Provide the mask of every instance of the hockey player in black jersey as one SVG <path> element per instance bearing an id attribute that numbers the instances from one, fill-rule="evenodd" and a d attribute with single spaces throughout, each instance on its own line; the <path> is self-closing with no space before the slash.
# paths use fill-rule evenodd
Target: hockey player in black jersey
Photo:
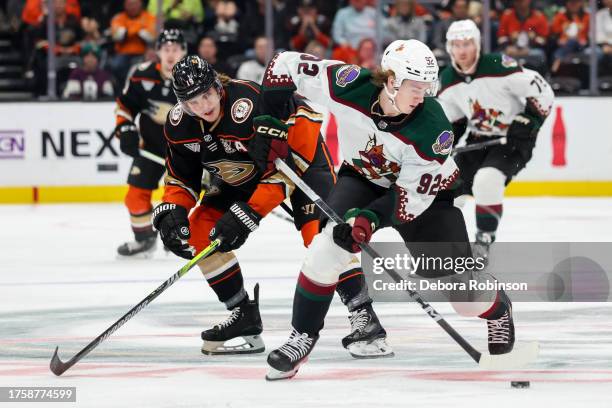
<path id="1" fill-rule="evenodd" d="M 134 241 L 127 242 L 116 248 L 120 257 L 150 257 L 156 248 L 156 232 L 152 229 L 151 218 L 152 205 L 151 200 L 152 192 L 156 189 L 165 170 L 164 166 L 140 155 L 139 149 L 143 149 L 163 159 L 166 155 L 166 147 L 162 129 L 168 113 L 177 101 L 171 86 L 171 73 L 174 66 L 186 53 L 187 45 L 181 32 L 175 28 L 161 31 L 156 43 L 156 47 L 159 63 L 146 62 L 135 66 L 121 94 L 117 99 L 115 136 L 119 138 L 121 151 L 133 158 L 127 181 L 128 191 L 125 197 L 125 204 L 129 212 Z"/>
<path id="2" fill-rule="evenodd" d="M 281 174 L 271 175 L 258 171 L 247 150 L 255 129 L 266 125 L 265 121 L 255 119 L 260 88 L 258 84 L 250 81 L 234 80 L 216 73 L 206 61 L 196 56 L 189 56 L 178 62 L 173 71 L 173 88 L 180 102 L 169 112 L 164 131 L 169 152 L 163 202 L 153 211 L 153 223 L 166 247 L 179 256 L 190 259 L 216 238 L 221 238 L 220 251 L 200 262 L 199 266 L 208 283 L 231 313 L 227 320 L 202 333 L 202 353 L 209 354 L 247 353 L 263 352 L 264 345 L 260 335 L 263 329 L 258 307 L 256 287 L 254 300 L 250 300 L 244 288 L 241 268 L 233 251 L 241 246 L 269 212 L 288 197 L 292 205 L 296 229 L 300 230 L 305 247 L 319 231 L 320 212 L 309 199 Z M 328 151 L 320 133 L 322 115 L 313 111 L 300 97 L 294 96 L 278 115 L 283 120 L 276 123 L 285 135 L 293 166 L 325 198 L 335 181 L 335 175 Z M 366 350 L 367 355 L 352 353 L 357 357 L 376 357 L 392 354 L 385 342 L 386 334 L 372 309 L 358 260 L 355 256 L 341 274 L 343 282 L 337 287 L 342 299 L 351 312 L 366 311 L 372 338 L 378 340 L 375 350 Z M 353 330 L 346 343 L 369 342 Z M 243 344 L 228 346 L 226 341 L 239 337 L 243 339 Z M 200 201 L 202 187 L 205 191 Z"/>

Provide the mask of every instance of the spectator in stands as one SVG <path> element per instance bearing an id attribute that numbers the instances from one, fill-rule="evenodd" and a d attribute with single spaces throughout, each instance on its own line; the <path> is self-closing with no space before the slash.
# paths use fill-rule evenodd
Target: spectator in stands
<path id="1" fill-rule="evenodd" d="M 588 45 L 589 31 L 589 14 L 584 8 L 583 0 L 566 0 L 564 9 L 562 9 L 554 16 L 551 29 L 551 33 L 555 37 L 557 48 L 554 53 L 554 60 L 551 69 L 552 73 L 557 73 L 563 59 L 568 55 L 581 52 Z"/>
<path id="2" fill-rule="evenodd" d="M 80 0 L 82 18 L 86 18 L 90 20 L 95 20 L 99 28 L 101 35 L 109 28 L 112 17 L 123 10 L 123 1 L 93 0 Z"/>
<path id="3" fill-rule="evenodd" d="M 67 79 L 69 65 L 79 60 L 80 45 L 83 35 L 79 20 L 74 14 L 67 14 L 66 0 L 54 0 L 55 24 L 55 41 L 54 54 L 56 55 L 57 85 L 62 86 L 62 82 Z M 47 54 L 49 47 L 49 42 L 47 36 L 47 13 L 45 12 L 43 19 L 37 28 L 35 45 L 36 51 L 34 64 L 35 80 L 35 94 L 40 95 L 45 94 L 47 89 L 46 81 L 47 77 Z"/>
<path id="4" fill-rule="evenodd" d="M 240 25 L 237 18 L 238 9 L 234 1 L 228 0 L 218 1 L 215 7 L 216 22 L 214 28 L 218 34 L 232 36 L 237 38 Z"/>
<path id="5" fill-rule="evenodd" d="M 415 0 L 395 0 L 395 6 L 396 14 L 385 21 L 385 29 L 390 37 L 388 40 L 389 43 L 398 39 L 415 39 L 425 43 L 427 39 L 427 28 L 423 18 L 415 14 Z"/>
<path id="6" fill-rule="evenodd" d="M 111 22 L 111 33 L 114 44 L 115 55 L 110 59 L 110 65 L 113 75 L 121 87 L 125 80 L 130 66 L 140 61 L 148 45 L 154 41 L 155 31 L 155 17 L 143 8 L 142 0 L 124 0 L 124 11 L 114 16 Z"/>
<path id="7" fill-rule="evenodd" d="M 172 20 L 177 20 L 182 22 L 185 24 L 197 24 L 202 22 L 204 17 L 204 11 L 201 0 L 162 0 L 162 15 L 165 21 Z M 158 13 L 157 7 L 158 5 L 158 0 L 149 0 L 147 11 L 156 17 Z"/>
<path id="8" fill-rule="evenodd" d="M 109 99 L 113 97 L 113 87 L 111 74 L 99 68 L 100 49 L 96 44 L 90 43 L 86 43 L 81 49 L 82 65 L 72 70 L 62 96 L 63 99 L 81 100 L 88 100 Z"/>
<path id="9" fill-rule="evenodd" d="M 356 50 L 361 40 L 365 38 L 376 38 L 376 10 L 372 7 L 366 5 L 366 0 L 349 0 L 349 6 L 342 8 L 337 12 L 332 25 L 332 37 L 336 46 L 355 49 Z"/>
<path id="10" fill-rule="evenodd" d="M 201 25 L 204 19 L 204 9 L 201 0 L 162 0 L 162 8 L 161 13 L 164 18 L 164 28 L 177 28 L 181 30 L 188 44 L 195 44 L 202 28 Z M 156 18 L 158 14 L 158 0 L 149 0 L 147 11 Z"/>
<path id="11" fill-rule="evenodd" d="M 37 52 L 36 43 L 40 40 L 41 34 L 40 30 L 47 13 L 47 0 L 26 0 L 22 10 L 21 19 L 24 24 L 23 29 L 23 40 L 24 66 L 27 68 L 26 77 L 30 78 L 34 78 L 34 71 L 38 68 L 34 65 L 42 61 L 38 60 L 40 57 Z M 81 16 L 80 6 L 77 0 L 66 0 L 63 14 L 67 16 L 72 16 L 78 20 Z M 43 38 L 47 38 L 45 32 Z"/>
<path id="12" fill-rule="evenodd" d="M 101 41 L 101 36 L 100 29 L 98 21 L 93 18 L 85 16 L 81 18 L 81 27 L 84 33 L 84 42 L 88 42 L 97 43 Z"/>
<path id="13" fill-rule="evenodd" d="M 604 7 L 597 12 L 596 17 L 596 41 L 600 48 L 603 56 L 602 65 L 602 70 L 601 75 L 612 75 L 612 0 L 603 0 Z"/>
<path id="14" fill-rule="evenodd" d="M 265 36 L 265 6 L 266 0 L 259 0 L 253 1 L 251 0 L 246 2 L 244 12 L 240 24 L 240 42 L 243 44 L 252 44 L 257 37 Z M 289 34 L 285 23 L 288 21 L 287 8 L 284 0 L 272 0 L 273 10 L 273 19 L 274 41 L 273 48 L 280 49 L 287 49 L 289 46 Z"/>
<path id="15" fill-rule="evenodd" d="M 255 59 L 246 61 L 241 64 L 237 71 L 236 78 L 241 79 L 250 80 L 259 83 L 262 81 L 265 69 L 268 63 L 267 56 L 269 43 L 266 37 L 258 37 L 254 42 Z"/>
<path id="16" fill-rule="evenodd" d="M 357 50 L 357 65 L 368 69 L 374 71 L 378 66 L 377 56 L 376 53 L 377 49 L 375 40 L 371 38 L 364 38 L 359 44 Z"/>
<path id="17" fill-rule="evenodd" d="M 329 33 L 330 26 L 329 21 L 324 15 L 319 14 L 314 0 L 300 0 L 297 10 L 297 14 L 290 18 L 288 25 L 291 33 L 290 45 L 293 50 L 302 52 L 309 43 L 314 40 L 325 48 L 330 46 L 331 40 Z"/>
<path id="18" fill-rule="evenodd" d="M 513 9 L 506 10 L 502 15 L 498 32 L 498 41 L 500 49 L 508 55 L 523 61 L 527 65 L 541 72 L 545 71 L 545 67 L 546 59 L 544 49 L 549 33 L 548 21 L 543 13 L 531 7 L 531 0 L 514 0 L 514 4 Z"/>
<path id="19" fill-rule="evenodd" d="M 47 0 L 26 0 L 22 15 L 22 19 L 25 24 L 32 26 L 40 26 L 47 14 Z M 81 19 L 81 9 L 78 0 L 65 0 L 64 13 L 67 15 L 71 15 L 78 19 Z"/>
<path id="20" fill-rule="evenodd" d="M 231 77 L 235 76 L 229 65 L 224 61 L 217 59 L 217 46 L 215 40 L 211 37 L 203 37 L 200 41 L 198 45 L 198 55 L 202 58 L 206 60 L 213 68 L 216 72 L 225 74 Z"/>
<path id="21" fill-rule="evenodd" d="M 451 24 L 456 21 L 468 19 L 469 0 L 451 0 L 448 5 L 451 13 L 449 18 L 439 20 L 434 26 L 432 38 L 432 43 L 434 54 L 438 57 L 447 56 L 446 47 L 446 33 L 450 25 Z"/>
<path id="22" fill-rule="evenodd" d="M 321 59 L 327 58 L 326 57 L 326 47 L 325 47 L 320 43 L 316 40 L 313 40 L 308 43 L 309 44 L 305 47 L 304 52 L 312 55 Z"/>

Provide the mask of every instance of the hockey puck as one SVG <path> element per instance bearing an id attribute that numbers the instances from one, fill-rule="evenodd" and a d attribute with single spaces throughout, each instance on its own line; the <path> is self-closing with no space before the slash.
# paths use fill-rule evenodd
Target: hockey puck
<path id="1" fill-rule="evenodd" d="M 511 387 L 514 388 L 529 388 L 530 386 L 530 382 L 528 381 L 511 381 Z"/>

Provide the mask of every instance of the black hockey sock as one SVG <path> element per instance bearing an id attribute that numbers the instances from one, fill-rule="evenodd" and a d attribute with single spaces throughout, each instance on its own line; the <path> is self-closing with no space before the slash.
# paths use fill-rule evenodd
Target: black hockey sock
<path id="1" fill-rule="evenodd" d="M 498 290 L 494 304 L 486 311 L 478 316 L 479 317 L 486 320 L 496 320 L 502 317 L 503 314 L 508 310 L 511 305 L 511 301 L 507 295 L 503 290 Z"/>
<path id="2" fill-rule="evenodd" d="M 294 298 L 293 308 L 292 325 L 295 329 L 301 333 L 307 333 L 310 335 L 318 335 L 318 333 L 323 326 L 324 320 L 332 300 L 336 285 L 325 285 L 317 283 L 309 279 L 301 272 L 300 272 Z"/>
<path id="3" fill-rule="evenodd" d="M 135 240 L 140 242 L 156 236 L 157 232 L 153 228 L 151 219 L 152 209 L 143 213 L 135 214 L 130 213 L 130 218 L 131 226 L 135 236 Z"/>
<path id="4" fill-rule="evenodd" d="M 491 205 L 480 205 L 476 204 L 476 223 L 478 230 L 485 232 L 490 233 L 494 235 L 498 227 L 498 225 L 503 213 L 503 204 Z"/>
<path id="5" fill-rule="evenodd" d="M 360 306 L 366 303 L 373 302 L 369 296 L 364 274 L 361 268 L 355 268 L 341 274 L 337 285 L 336 290 L 342 301 L 347 307 L 350 313 Z"/>
<path id="6" fill-rule="evenodd" d="M 244 288 L 243 278 L 239 264 L 236 262 L 220 274 L 215 274 L 213 277 L 205 276 L 210 286 L 215 292 L 217 295 L 219 300 L 225 304 L 228 310 L 233 308 L 242 302 L 247 301 L 248 299 L 248 295 Z"/>

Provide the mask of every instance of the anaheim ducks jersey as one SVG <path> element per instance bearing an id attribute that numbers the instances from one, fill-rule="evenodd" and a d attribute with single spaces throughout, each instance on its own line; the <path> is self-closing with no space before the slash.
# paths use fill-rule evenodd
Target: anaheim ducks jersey
<path id="1" fill-rule="evenodd" d="M 378 100 L 381 89 L 372 83 L 372 75 L 367 69 L 333 60 L 321 60 L 310 55 L 293 52 L 284 52 L 276 55 L 267 68 L 263 83 L 265 106 L 281 103 L 284 94 L 295 91 L 316 103 L 326 105 L 335 116 L 338 129 L 338 140 L 345 162 L 373 183 L 389 189 L 389 193 L 377 203 L 373 203 L 371 209 L 388 218 L 396 224 L 412 220 L 428 208 L 438 191 L 451 185 L 458 175 L 456 164 L 449 156 L 453 145 L 452 127 L 439 104 L 434 98 L 427 98 L 413 113 L 392 118 L 383 115 Z"/>
<path id="2" fill-rule="evenodd" d="M 438 98 L 449 120 L 453 122 L 467 118 L 468 132 L 485 136 L 506 135 L 508 129 L 517 114 L 527 111 L 540 120 L 539 126 L 550 112 L 554 97 L 553 91 L 547 82 L 536 72 L 522 67 L 512 58 L 503 54 L 485 54 L 480 57 L 475 73 L 471 75 L 461 75 L 451 66 L 446 67 L 440 75 L 441 85 Z"/>
<path id="3" fill-rule="evenodd" d="M 289 181 L 276 175 L 261 181 L 261 175 L 248 153 L 248 145 L 254 134 L 252 123 L 260 90 L 258 85 L 250 81 L 232 80 L 223 87 L 220 117 L 213 123 L 209 123 L 198 117 L 190 115 L 178 103 L 169 113 L 164 130 L 169 152 L 166 163 L 168 174 L 165 179 L 164 201 L 175 203 L 189 209 L 195 205 L 202 189 L 202 179 L 209 185 L 202 201 L 223 210 L 235 201 L 247 201 L 260 215 L 264 216 L 291 194 L 293 187 Z M 314 112 L 301 99 L 295 98 L 287 105 L 284 117 L 289 127 L 289 142 L 291 155 L 297 168 L 305 171 L 313 159 L 318 145 L 322 140 L 320 134 L 322 115 Z"/>
<path id="4" fill-rule="evenodd" d="M 177 102 L 176 97 L 172 89 L 171 79 L 164 79 L 161 74 L 160 64 L 146 62 L 136 66 L 127 79 L 123 91 L 117 99 L 116 115 L 117 125 L 127 120 L 137 123 L 146 148 L 160 155 L 165 157 L 165 145 L 163 135 L 163 127 L 168 113 Z"/>

